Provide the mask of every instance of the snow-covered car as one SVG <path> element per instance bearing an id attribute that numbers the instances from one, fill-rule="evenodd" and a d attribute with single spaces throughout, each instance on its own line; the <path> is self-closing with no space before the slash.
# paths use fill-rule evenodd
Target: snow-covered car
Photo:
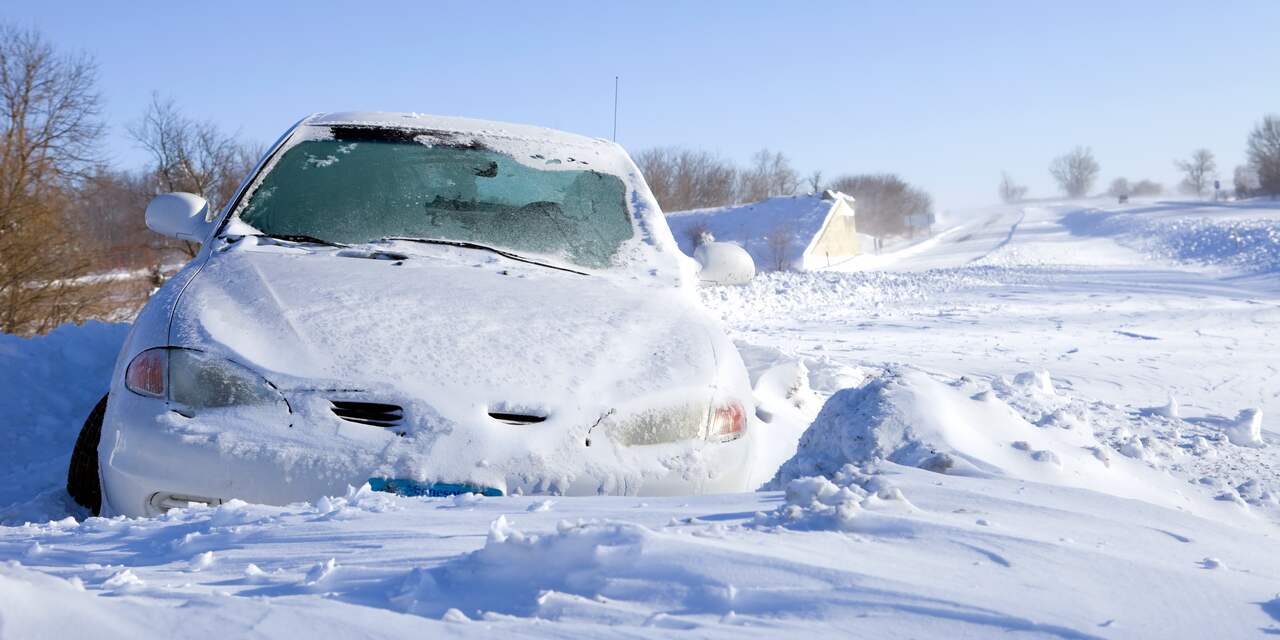
<path id="1" fill-rule="evenodd" d="M 306 117 L 279 139 L 220 213 L 192 194 L 163 194 L 150 203 L 145 216 L 152 231 L 202 244 L 197 256 L 153 295 L 130 330 L 106 395 L 81 430 L 67 479 L 71 496 L 98 514 L 148 515 L 192 503 L 216 504 L 234 498 L 276 505 L 320 498 L 368 482 L 375 488 L 413 495 L 546 493 L 652 495 L 746 490 L 752 456 L 754 408 L 748 376 L 738 351 L 696 299 L 699 265 L 679 252 L 664 217 L 635 165 L 618 144 L 535 127 L 397 113 L 336 113 Z"/>

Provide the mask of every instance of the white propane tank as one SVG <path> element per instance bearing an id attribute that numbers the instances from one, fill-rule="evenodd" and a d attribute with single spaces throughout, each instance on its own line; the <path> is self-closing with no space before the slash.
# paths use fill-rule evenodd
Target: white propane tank
<path id="1" fill-rule="evenodd" d="M 725 242 L 708 242 L 700 245 L 695 249 L 693 258 L 702 266 L 699 272 L 699 280 L 704 283 L 738 285 L 748 283 L 755 275 L 754 261 L 746 250 L 736 244 Z"/>

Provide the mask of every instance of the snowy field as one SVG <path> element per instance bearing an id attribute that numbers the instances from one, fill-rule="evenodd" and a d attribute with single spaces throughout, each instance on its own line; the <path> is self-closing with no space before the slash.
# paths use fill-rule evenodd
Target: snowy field
<path id="1" fill-rule="evenodd" d="M 933 238 L 819 273 L 767 273 L 745 287 L 707 288 L 702 298 L 725 322 L 751 369 L 763 425 L 759 493 L 662 499 L 529 497 L 401 498 L 360 489 L 311 504 L 271 507 L 237 503 L 177 510 L 157 519 L 85 519 L 60 488 L 80 422 L 103 391 L 126 325 L 89 324 L 30 340 L 0 337 L 0 638 L 275 637 L 489 637 L 493 636 L 776 637 L 804 632 L 857 637 L 1250 637 L 1280 634 L 1280 439 L 1274 421 L 1280 410 L 1280 203 L 1137 202 L 1124 207 L 1089 202 L 991 208 L 953 216 Z"/>

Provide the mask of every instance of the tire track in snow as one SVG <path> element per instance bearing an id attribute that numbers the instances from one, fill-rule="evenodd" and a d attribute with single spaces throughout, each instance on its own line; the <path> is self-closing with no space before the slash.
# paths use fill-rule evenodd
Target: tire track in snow
<path id="1" fill-rule="evenodd" d="M 1021 209 L 1019 217 L 1010 227 L 1006 237 L 985 253 L 982 255 L 974 258 L 969 261 L 970 264 L 976 263 L 989 257 L 1009 244 L 1015 235 L 1019 226 L 1023 223 L 1026 217 L 1026 209 Z"/>

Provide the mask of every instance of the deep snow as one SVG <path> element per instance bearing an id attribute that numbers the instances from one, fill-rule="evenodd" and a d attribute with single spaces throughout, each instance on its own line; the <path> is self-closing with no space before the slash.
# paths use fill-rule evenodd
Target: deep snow
<path id="1" fill-rule="evenodd" d="M 125 327 L 94 324 L 28 340 L 0 335 L 0 451 L 5 475 L 0 500 L 0 635 L 7 637 L 210 637 L 320 634 L 337 637 L 631 634 L 772 637 L 800 632 L 874 636 L 1239 637 L 1280 633 L 1279 441 L 1271 430 L 1280 411 L 1276 349 L 1280 344 L 1280 290 L 1275 244 L 1280 206 L 1249 204 L 1138 203 L 1122 208 L 1065 203 L 975 211 L 929 241 L 841 265 L 838 272 L 763 274 L 748 286 L 706 288 L 702 300 L 728 324 L 751 371 L 763 426 L 758 481 L 769 489 L 749 494 L 658 499 L 537 497 L 408 499 L 358 489 L 311 504 L 271 507 L 239 503 L 177 510 L 153 520 L 76 519 L 59 487 L 74 432 L 103 388 Z"/>
<path id="2" fill-rule="evenodd" d="M 682 252 L 692 256 L 698 242 L 694 235 L 706 232 L 719 241 L 735 242 L 751 255 L 759 270 L 770 270 L 780 263 L 798 269 L 807 268 L 806 262 L 827 263 L 821 255 L 807 261 L 805 256 L 833 215 L 854 211 L 853 199 L 839 192 L 826 192 L 821 194 L 778 196 L 754 203 L 667 213 L 667 221 Z M 836 206 L 842 200 L 847 206 Z"/>

